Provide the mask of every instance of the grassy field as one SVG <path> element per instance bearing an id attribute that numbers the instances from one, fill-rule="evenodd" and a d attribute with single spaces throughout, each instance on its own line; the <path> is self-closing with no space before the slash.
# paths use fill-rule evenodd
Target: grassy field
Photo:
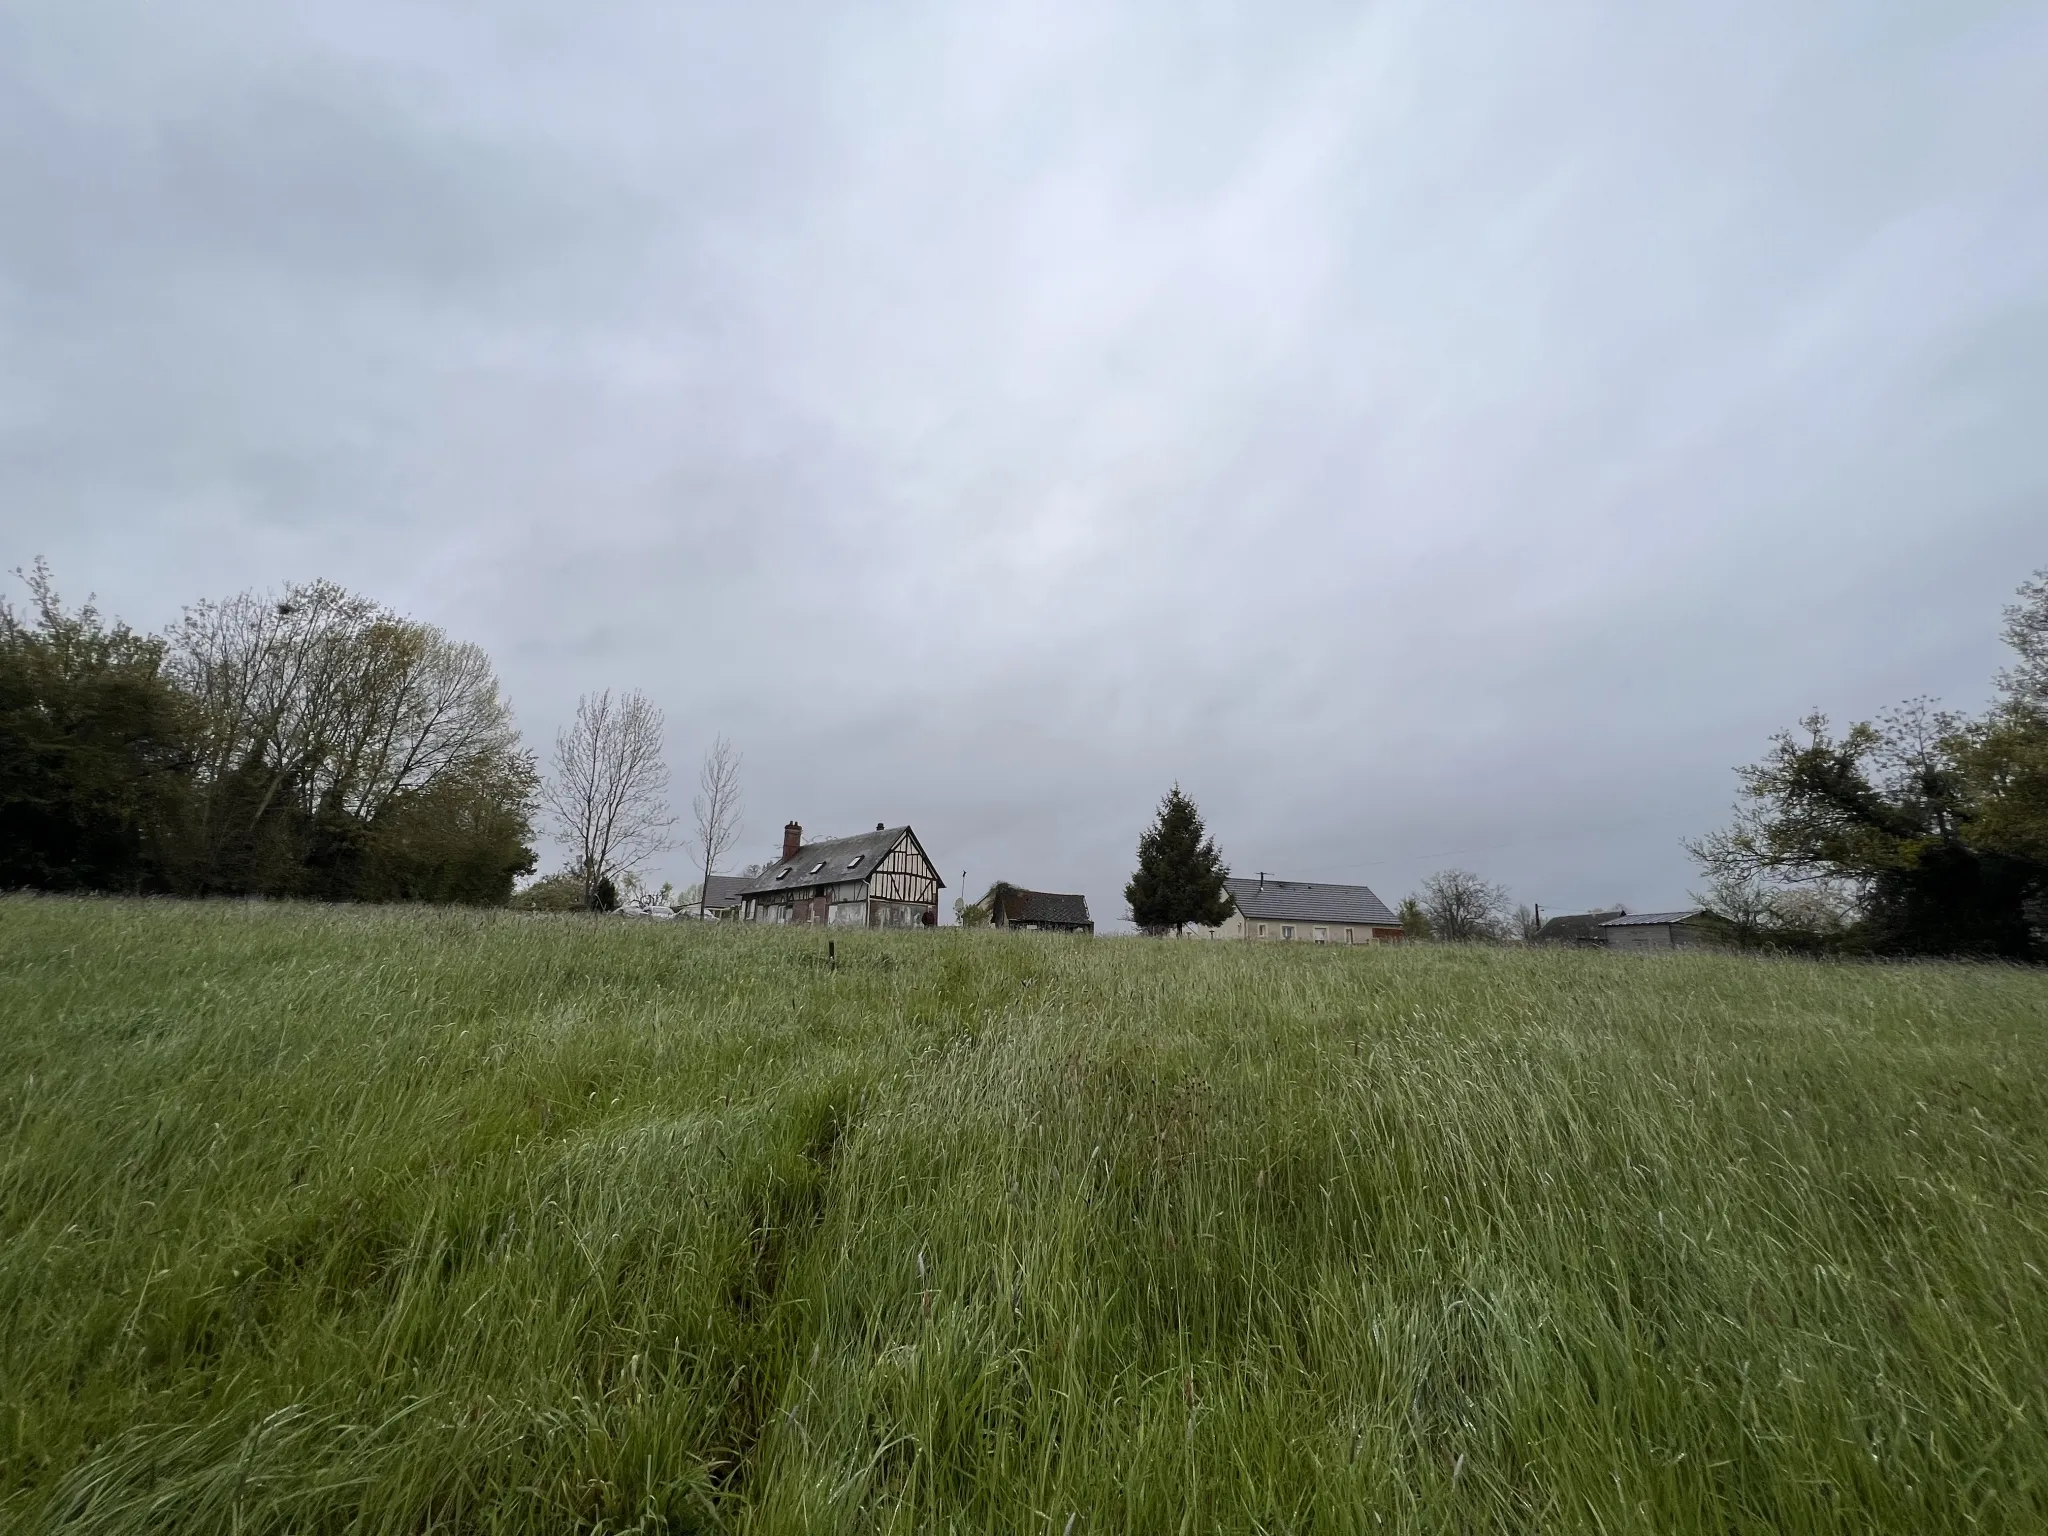
<path id="1" fill-rule="evenodd" d="M 1446 950 L 1354 951 L 959 934 L 839 935 L 836 969 L 820 935 L 506 914 L 0 900 L 0 1529 L 31 1531 L 1545 1531 L 2038 1531 L 2048 1526 L 2048 976 L 2010 970 Z"/>

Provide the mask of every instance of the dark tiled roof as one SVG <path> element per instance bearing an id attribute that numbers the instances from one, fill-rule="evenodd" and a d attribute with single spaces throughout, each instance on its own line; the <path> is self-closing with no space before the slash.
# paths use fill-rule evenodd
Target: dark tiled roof
<path id="1" fill-rule="evenodd" d="M 1066 926 L 1092 926 L 1085 895 L 1041 892 L 1010 888 L 998 893 L 997 899 L 1004 921 L 1013 924 L 1052 924 Z"/>
<path id="2" fill-rule="evenodd" d="M 733 876 L 712 875 L 705 883 L 704 906 L 711 910 L 737 905 L 740 901 L 742 892 L 754 883 L 755 877 L 741 875 Z"/>
<path id="3" fill-rule="evenodd" d="M 1268 879 L 1228 879 L 1226 885 L 1241 914 L 1252 919 L 1356 924 L 1380 927 L 1399 927 L 1399 919 L 1367 886 L 1325 884 Z"/>
<path id="4" fill-rule="evenodd" d="M 1599 926 L 1606 927 L 1656 926 L 1682 923 L 1701 916 L 1710 916 L 1706 908 L 1694 907 L 1676 911 L 1626 914 L 1611 918 Z"/>
<path id="5" fill-rule="evenodd" d="M 1537 942 L 1570 942 L 1599 943 L 1598 928 L 1608 922 L 1626 916 L 1622 909 L 1609 909 L 1577 914 L 1560 915 L 1545 921 L 1536 936 Z"/>
<path id="6" fill-rule="evenodd" d="M 916 841 L 909 825 L 904 825 L 849 837 L 831 839 L 802 845 L 793 858 L 776 863 L 746 882 L 743 894 L 750 895 L 823 885 L 865 878 L 906 835 Z"/>

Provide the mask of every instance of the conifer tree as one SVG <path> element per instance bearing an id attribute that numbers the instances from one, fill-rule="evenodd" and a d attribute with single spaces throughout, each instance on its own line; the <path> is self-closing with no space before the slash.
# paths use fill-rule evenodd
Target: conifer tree
<path id="1" fill-rule="evenodd" d="M 1434 937 L 1430 919 L 1421 902 L 1415 895 L 1409 895 L 1400 903 L 1399 916 L 1403 939 L 1411 941 L 1428 941 Z"/>
<path id="2" fill-rule="evenodd" d="M 1234 907 L 1225 885 L 1229 873 L 1197 810 L 1176 784 L 1161 803 L 1155 822 L 1141 838 L 1138 847 L 1138 868 L 1124 891 L 1135 923 L 1146 933 L 1182 932 L 1188 924 L 1213 927 L 1225 920 Z"/>

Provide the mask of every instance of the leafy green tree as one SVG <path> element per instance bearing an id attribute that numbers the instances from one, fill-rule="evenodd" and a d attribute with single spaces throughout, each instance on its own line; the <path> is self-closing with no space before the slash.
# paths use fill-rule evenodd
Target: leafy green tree
<path id="1" fill-rule="evenodd" d="M 66 613 L 46 565 L 39 560 L 24 576 L 34 611 L 24 616 L 0 599 L 0 887 L 135 890 L 163 888 L 164 829 L 176 819 L 189 787 L 189 716 L 184 699 L 165 673 L 164 643 L 103 620 L 91 603 Z"/>
<path id="2" fill-rule="evenodd" d="M 1998 684 L 2009 705 L 2035 711 L 2048 711 L 2048 567 L 2036 573 L 2017 590 L 2019 601 L 2005 608 L 2004 639 L 2015 655 L 2014 663 L 1999 674 Z"/>
<path id="3" fill-rule="evenodd" d="M 105 622 L 91 605 L 67 614 L 42 563 L 26 577 L 34 603 L 27 618 L 0 602 L 0 885 L 499 904 L 533 862 L 530 823 L 538 782 L 484 653 L 323 582 L 194 606 L 165 640 Z"/>
<path id="4" fill-rule="evenodd" d="M 2048 715 L 2011 712 L 1993 718 L 1959 744 L 1960 766 L 1981 793 L 1973 831 L 1985 849 L 2036 868 L 2048 868 Z"/>
<path id="5" fill-rule="evenodd" d="M 521 755 L 472 774 L 445 777 L 424 788 L 391 800 L 369 825 L 355 900 L 392 900 L 491 906 L 507 904 L 517 879 L 530 873 L 536 864 L 529 824 L 537 777 Z"/>
<path id="6" fill-rule="evenodd" d="M 2037 866 L 2048 867 L 2048 572 L 2042 572 L 2020 588 L 2021 601 L 2006 610 L 2005 638 L 2015 653 L 2015 663 L 1999 675 L 2001 697 L 1997 707 L 1959 743 L 1959 764 L 1979 792 L 1975 831 L 1986 849 Z M 2048 920 L 2038 915 L 2034 920 L 2038 927 Z M 2048 892 L 2035 892 L 2037 904 Z"/>
<path id="7" fill-rule="evenodd" d="M 1175 784 L 1162 802 L 1153 824 L 1138 843 L 1138 868 L 1124 891 L 1136 926 L 1147 933 L 1182 932 L 1190 924 L 1212 928 L 1225 920 L 1234 908 L 1225 883 L 1229 873 L 1194 804 Z"/>
<path id="8" fill-rule="evenodd" d="M 1842 943 L 1884 954 L 1982 954 L 2016 959 L 2043 957 L 2043 905 L 2048 902 L 2048 572 L 2021 587 L 2021 602 L 2007 611 L 2006 637 L 2019 661 L 2000 677 L 2002 701 L 1980 721 L 1915 701 L 1838 734 L 1818 711 L 1774 739 L 1763 761 L 1737 771 L 1743 799 L 1732 824 L 1687 846 L 1715 882 L 1763 880 L 1777 886 L 1848 888 L 1859 916 Z"/>
<path id="9" fill-rule="evenodd" d="M 543 877 L 514 892 L 509 905 L 518 910 L 540 912 L 579 912 L 587 910 L 584 881 L 579 871 L 566 869 Z"/>
<path id="10" fill-rule="evenodd" d="M 1880 954 L 1982 954 L 2026 959 L 2035 949 L 2026 904 L 2040 891 L 2047 868 L 1982 836 L 1983 782 L 1968 761 L 1972 733 L 1966 723 L 1915 705 L 1835 734 L 1824 715 L 1808 715 L 1798 733 L 1780 733 L 1762 762 L 1738 771 L 1744 798 L 1733 824 L 1688 846 L 1713 880 L 1760 878 L 1794 886 L 1847 882 L 1856 889 L 1861 915 L 1856 937 L 1863 946 Z"/>
<path id="11" fill-rule="evenodd" d="M 963 898 L 956 898 L 953 907 L 956 923 L 962 927 L 990 926 L 993 918 L 995 903 L 1000 892 L 1008 888 L 1001 881 L 990 888 L 979 901 L 969 903 Z"/>
<path id="12" fill-rule="evenodd" d="M 182 687 L 191 709 L 194 771 L 190 811 L 175 832 L 174 884 L 194 894 L 244 892 L 338 900 L 504 903 L 517 875 L 532 869 L 531 820 L 539 783 L 485 653 L 329 583 L 316 582 L 191 606 L 172 633 L 166 665 Z"/>

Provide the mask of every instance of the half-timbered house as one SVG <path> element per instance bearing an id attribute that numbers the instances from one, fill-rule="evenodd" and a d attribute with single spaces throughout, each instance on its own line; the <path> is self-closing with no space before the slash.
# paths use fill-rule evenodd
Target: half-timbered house
<path id="1" fill-rule="evenodd" d="M 909 825 L 889 828 L 880 824 L 870 833 L 804 844 L 801 826 L 793 821 L 785 827 L 782 859 L 748 882 L 740 895 L 742 919 L 751 922 L 848 925 L 881 928 L 936 927 L 940 892 L 944 884 Z"/>

